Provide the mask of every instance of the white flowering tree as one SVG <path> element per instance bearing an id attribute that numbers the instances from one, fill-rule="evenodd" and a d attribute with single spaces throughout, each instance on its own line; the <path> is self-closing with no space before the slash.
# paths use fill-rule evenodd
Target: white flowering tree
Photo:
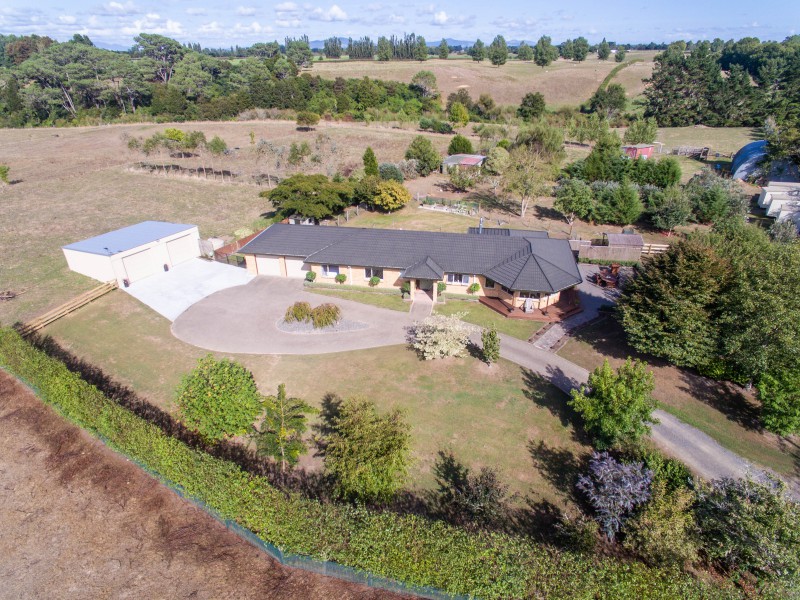
<path id="1" fill-rule="evenodd" d="M 409 340 L 412 346 L 424 360 L 430 360 L 452 356 L 462 356 L 469 342 L 469 336 L 476 328 L 460 320 L 465 313 L 457 313 L 450 316 L 440 315 L 433 315 L 420 322 L 415 322 L 410 329 Z"/>

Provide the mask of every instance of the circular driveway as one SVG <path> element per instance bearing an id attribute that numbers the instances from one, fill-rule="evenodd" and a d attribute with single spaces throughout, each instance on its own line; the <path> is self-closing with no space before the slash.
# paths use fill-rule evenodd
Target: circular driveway
<path id="1" fill-rule="evenodd" d="M 430 307 L 414 306 L 410 313 L 379 308 L 347 300 L 315 294 L 305 291 L 302 280 L 278 277 L 258 276 L 246 285 L 229 288 L 204 298 L 183 312 L 172 324 L 172 334 L 182 341 L 206 349 L 220 352 L 254 354 L 321 354 L 379 347 L 406 343 L 406 328 L 416 320 L 421 320 L 430 314 Z M 299 334 L 280 331 L 276 325 L 290 305 L 298 301 L 307 301 L 313 306 L 326 302 L 333 302 L 341 308 L 343 319 L 365 323 L 367 327 L 359 330 L 340 332 Z"/>

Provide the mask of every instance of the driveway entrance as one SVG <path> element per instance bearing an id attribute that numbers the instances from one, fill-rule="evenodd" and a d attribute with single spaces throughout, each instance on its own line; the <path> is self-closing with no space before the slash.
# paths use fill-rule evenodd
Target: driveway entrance
<path id="1" fill-rule="evenodd" d="M 131 283 L 129 288 L 120 288 L 172 322 L 189 307 L 215 292 L 232 287 L 245 285 L 254 277 L 244 269 L 221 263 L 195 258 L 176 265 L 167 272 L 161 272 Z"/>

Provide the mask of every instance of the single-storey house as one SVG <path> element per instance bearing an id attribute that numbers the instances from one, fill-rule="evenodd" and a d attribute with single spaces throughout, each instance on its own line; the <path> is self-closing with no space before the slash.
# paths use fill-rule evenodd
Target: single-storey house
<path id="1" fill-rule="evenodd" d="M 476 295 L 502 300 L 509 308 L 545 308 L 557 302 L 562 292 L 579 284 L 582 278 L 568 240 L 550 239 L 546 232 L 484 229 L 476 228 L 465 234 L 435 232 L 339 227 L 305 227 L 274 223 L 240 250 L 245 257 L 248 270 L 254 274 L 303 278 L 309 270 L 317 273 L 317 281 L 333 280 L 339 274 L 346 274 L 348 284 L 366 286 L 372 277 L 379 277 L 381 288 L 399 288 L 408 281 L 413 294 L 417 288 L 426 291 L 436 300 L 438 282 L 445 282 L 449 291 L 465 293 L 472 284 L 480 284 Z"/>
<path id="2" fill-rule="evenodd" d="M 441 172 L 446 173 L 453 167 L 457 168 L 460 170 L 479 170 L 483 165 L 486 159 L 486 157 L 482 155 L 472 154 L 453 154 L 444 158 L 441 167 Z"/>
<path id="3" fill-rule="evenodd" d="M 117 281 L 118 285 L 126 287 L 132 283 L 200 255 L 199 235 L 198 226 L 155 221 L 146 221 L 61 247 L 71 270 L 103 282 Z"/>
<path id="4" fill-rule="evenodd" d="M 654 144 L 638 144 L 634 145 L 626 145 L 622 147 L 624 154 L 632 159 L 640 158 L 643 159 L 647 159 L 651 158 L 654 152 L 655 146 Z"/>

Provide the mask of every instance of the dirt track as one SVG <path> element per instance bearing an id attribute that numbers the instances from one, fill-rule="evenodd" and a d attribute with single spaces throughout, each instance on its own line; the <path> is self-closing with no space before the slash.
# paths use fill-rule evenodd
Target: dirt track
<path id="1" fill-rule="evenodd" d="M 0 370 L 0 582 L 0 598 L 261 598 L 339 598 L 362 599 L 397 598 L 401 596 L 282 566 L 234 534 L 199 509 L 179 497 L 132 464 L 78 428 L 63 420 L 11 377 Z"/>

